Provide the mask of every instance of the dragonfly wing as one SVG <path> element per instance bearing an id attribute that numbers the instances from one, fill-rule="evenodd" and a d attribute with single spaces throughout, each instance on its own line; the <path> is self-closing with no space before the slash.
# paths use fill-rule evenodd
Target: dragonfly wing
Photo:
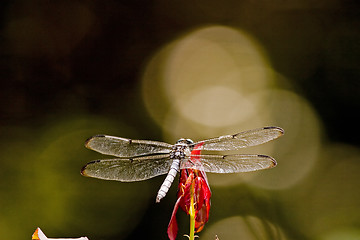
<path id="1" fill-rule="evenodd" d="M 143 140 L 135 140 L 105 135 L 97 135 L 88 139 L 85 144 L 86 147 L 93 150 L 107 155 L 111 155 L 119 157 L 131 157 L 136 156 L 153 154 L 160 153 L 169 153 L 171 149 L 172 145 L 162 142 Z"/>
<path id="2" fill-rule="evenodd" d="M 137 157 L 128 159 L 112 159 L 98 160 L 90 162 L 83 167 L 81 171 L 81 174 L 88 177 L 92 177 L 107 180 L 112 180 L 125 182 L 140 181 L 144 180 L 160 175 L 167 173 L 170 170 L 171 162 L 169 158 L 169 154 L 157 154 L 159 155 L 154 155 Z"/>
<path id="3" fill-rule="evenodd" d="M 199 158 L 201 160 L 191 164 L 191 159 L 185 166 L 183 163 L 182 168 L 193 168 L 202 170 L 202 168 L 205 172 L 218 173 L 230 173 L 249 172 L 254 171 L 271 168 L 276 166 L 276 161 L 272 157 L 264 155 L 250 154 L 239 154 L 235 155 L 202 155 L 194 156 Z"/>
<path id="4" fill-rule="evenodd" d="M 201 141 L 193 144 L 194 146 L 202 144 L 200 151 L 201 150 L 219 151 L 234 150 L 238 150 L 238 149 L 257 145 L 262 144 L 277 138 L 284 134 L 284 130 L 278 127 L 265 127 L 263 128 L 255 129 L 247 131 L 232 135 L 227 135 L 216 138 Z"/>

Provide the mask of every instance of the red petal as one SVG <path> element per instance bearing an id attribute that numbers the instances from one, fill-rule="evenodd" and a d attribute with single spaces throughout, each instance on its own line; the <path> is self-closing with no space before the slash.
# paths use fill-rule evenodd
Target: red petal
<path id="1" fill-rule="evenodd" d="M 196 215 L 195 220 L 195 226 L 196 232 L 200 232 L 203 228 L 206 222 L 208 221 L 209 213 L 207 209 L 207 206 L 204 204 L 201 209 L 200 209 Z"/>
<path id="2" fill-rule="evenodd" d="M 174 207 L 170 221 L 168 227 L 167 231 L 169 239 L 171 240 L 175 240 L 177 235 L 178 229 L 178 227 L 176 217 L 176 213 L 179 207 L 179 204 L 182 198 L 182 196 L 180 196 L 177 200 L 177 201 Z"/>
<path id="3" fill-rule="evenodd" d="M 202 148 L 204 144 L 204 142 L 201 142 L 199 143 L 195 146 L 194 147 L 191 153 L 191 155 L 200 155 L 201 153 Z M 199 157 L 198 158 L 199 160 Z"/>
<path id="4" fill-rule="evenodd" d="M 206 181 L 204 178 L 198 177 L 199 182 L 198 199 L 198 205 L 199 203 L 198 207 L 197 205 L 198 211 L 196 212 L 195 223 L 196 232 L 200 232 L 203 228 L 206 222 L 208 221 L 209 217 L 210 205 L 210 201 L 211 193 Z"/>
<path id="5" fill-rule="evenodd" d="M 187 169 L 185 170 L 180 170 L 188 173 L 188 177 L 186 178 L 184 183 L 180 183 L 180 184 L 182 187 L 180 194 L 182 194 L 182 199 L 180 203 L 180 208 L 181 206 L 182 210 L 188 214 L 189 214 L 190 198 L 190 188 L 194 179 L 194 173 L 192 169 Z M 180 197 L 179 194 L 178 197 Z"/>

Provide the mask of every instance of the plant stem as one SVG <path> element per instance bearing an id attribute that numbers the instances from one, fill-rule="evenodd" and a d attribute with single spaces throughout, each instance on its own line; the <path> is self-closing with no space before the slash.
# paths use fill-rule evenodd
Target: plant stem
<path id="1" fill-rule="evenodd" d="M 195 216 L 194 199 L 194 185 L 196 184 L 192 183 L 190 189 L 190 207 L 189 211 L 190 219 L 190 231 L 189 240 L 194 240 L 195 226 Z"/>

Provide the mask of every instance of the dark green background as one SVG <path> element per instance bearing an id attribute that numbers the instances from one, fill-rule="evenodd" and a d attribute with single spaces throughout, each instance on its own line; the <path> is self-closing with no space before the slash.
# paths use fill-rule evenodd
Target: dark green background
<path id="1" fill-rule="evenodd" d="M 323 124 L 324 141 L 333 143 L 347 144 L 346 148 L 359 155 L 360 65 L 360 7 L 358 1 L 197 1 L 108 1 L 86 0 L 72 1 L 19 0 L 1 2 L 0 75 L 1 80 L 0 97 L 0 235 L 5 239 L 28 239 L 38 225 L 50 237 L 72 237 L 85 235 L 92 239 L 166 239 L 166 228 L 176 199 L 174 186 L 162 204 L 154 204 L 155 196 L 163 178 L 156 178 L 142 183 L 127 183 L 107 182 L 81 177 L 79 171 L 83 164 L 100 156 L 83 148 L 83 142 L 91 135 L 102 133 L 133 138 L 162 140 L 161 128 L 148 115 L 141 96 L 141 78 L 145 65 L 154 52 L 183 34 L 200 26 L 215 24 L 241 29 L 251 34 L 265 49 L 275 70 L 290 79 L 295 92 L 307 99 L 314 108 Z M 254 215 L 280 225 L 288 239 L 323 239 L 292 222 L 292 212 L 297 212 L 282 201 L 290 192 L 277 193 L 241 186 L 213 189 L 212 206 L 224 206 L 221 211 L 212 210 L 208 226 L 223 218 L 235 215 Z M 346 208 L 345 214 L 338 217 L 348 219 L 341 222 L 343 228 L 360 229 L 360 202 L 352 199 L 352 193 L 359 192 L 360 178 L 346 179 L 347 173 L 359 169 L 360 158 L 351 159 L 351 168 L 333 169 L 340 159 L 346 158 L 347 150 L 341 150 L 319 167 L 313 170 L 310 177 L 300 185 L 296 201 L 303 202 L 305 210 L 307 197 L 314 192 L 314 181 L 320 181 L 323 177 L 336 179 L 340 170 L 339 186 L 327 186 L 332 200 L 344 196 L 333 209 Z M 188 218 L 180 214 L 181 234 L 188 231 Z M 278 239 L 270 232 L 266 239 Z M 312 221 L 310 216 L 301 221 Z M 231 202 L 239 203 L 232 207 Z"/>

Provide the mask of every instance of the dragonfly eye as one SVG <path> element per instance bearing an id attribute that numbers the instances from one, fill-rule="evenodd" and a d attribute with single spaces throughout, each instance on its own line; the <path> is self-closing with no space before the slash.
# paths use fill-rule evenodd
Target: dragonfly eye
<path id="1" fill-rule="evenodd" d="M 186 139 L 182 138 L 178 140 L 177 143 L 178 143 L 193 144 L 194 142 L 190 139 Z"/>

